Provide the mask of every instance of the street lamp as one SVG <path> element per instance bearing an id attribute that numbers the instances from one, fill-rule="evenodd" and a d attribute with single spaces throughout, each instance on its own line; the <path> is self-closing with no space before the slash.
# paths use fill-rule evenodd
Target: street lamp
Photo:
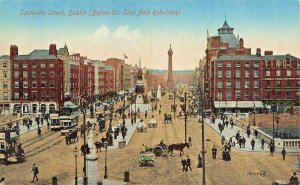
<path id="1" fill-rule="evenodd" d="M 83 97 L 85 96 L 82 96 L 80 102 L 80 108 L 83 115 L 83 119 L 84 135 L 84 150 L 85 148 L 83 155 L 84 153 L 84 165 L 83 170 L 84 174 L 83 179 L 83 185 L 87 185 L 88 180 L 87 176 L 86 163 L 86 150 L 87 152 L 86 147 L 86 111 L 88 107 L 87 104 L 87 100 Z"/>
<path id="2" fill-rule="evenodd" d="M 253 126 L 256 126 L 255 113 L 255 108 L 256 110 L 255 103 L 253 100 L 254 107 L 253 110 L 254 118 L 253 122 Z"/>
<path id="3" fill-rule="evenodd" d="M 77 168 L 77 162 L 78 150 L 76 145 L 75 148 L 73 151 L 73 153 L 75 157 L 75 185 L 78 185 Z"/>
<path id="4" fill-rule="evenodd" d="M 104 179 L 107 179 L 108 178 L 107 169 L 107 152 L 108 142 L 106 139 L 103 144 L 104 144 L 105 150 L 105 170 Z"/>

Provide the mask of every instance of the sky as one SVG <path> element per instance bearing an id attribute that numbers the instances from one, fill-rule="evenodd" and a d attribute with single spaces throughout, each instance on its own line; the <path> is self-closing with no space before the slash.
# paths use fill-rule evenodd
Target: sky
<path id="1" fill-rule="evenodd" d="M 217 29 L 223 26 L 225 16 L 230 27 L 234 27 L 234 34 L 244 39 L 244 46 L 252 49 L 253 54 L 258 47 L 263 50 L 273 50 L 275 54 L 290 54 L 300 58 L 300 16 L 299 12 L 300 0 L 188 0 L 66 0 L 0 0 L 0 55 L 4 54 L 8 55 L 10 45 L 17 45 L 19 49 L 19 54 L 28 54 L 35 49 L 48 49 L 50 44 L 56 44 L 58 48 L 68 45 L 69 53 L 78 53 L 91 59 L 104 60 L 108 58 L 118 58 L 123 59 L 123 53 L 127 56 L 126 63 L 135 64 L 141 59 L 142 65 L 149 68 L 168 69 L 168 57 L 167 52 L 171 44 L 173 52 L 173 69 L 194 69 L 198 64 L 199 60 L 205 56 L 207 32 L 211 35 L 217 35 Z M 154 15 L 153 11 L 178 11 L 179 15 Z M 94 10 L 109 12 L 111 15 L 92 16 L 88 14 Z M 23 15 L 24 12 L 44 11 L 46 15 Z M 87 13 L 75 16 L 69 16 L 70 11 L 86 12 Z M 50 11 L 64 12 L 64 15 L 48 15 Z M 138 15 L 141 10 L 150 11 L 150 15 Z M 120 15 L 112 15 L 113 10 L 118 11 Z M 136 11 L 134 15 L 128 13 Z"/>

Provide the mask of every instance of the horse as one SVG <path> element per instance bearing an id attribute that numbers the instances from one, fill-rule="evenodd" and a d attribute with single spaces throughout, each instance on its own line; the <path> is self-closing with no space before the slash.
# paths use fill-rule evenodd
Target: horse
<path id="1" fill-rule="evenodd" d="M 177 144 L 172 144 L 168 146 L 168 155 L 171 151 L 171 154 L 173 154 L 173 150 L 179 150 L 180 152 L 180 158 L 181 156 L 184 152 L 183 150 L 185 147 L 189 148 L 189 143 L 179 143 Z"/>
<path id="2" fill-rule="evenodd" d="M 99 141 L 98 143 L 97 141 L 93 144 L 95 144 L 97 150 L 96 151 L 97 153 L 99 149 L 101 153 L 101 147 L 104 147 L 102 142 Z"/>
<path id="3" fill-rule="evenodd" d="M 66 144 L 70 144 L 71 142 L 74 143 L 78 141 L 78 136 L 77 132 L 78 134 L 77 130 L 75 131 L 73 131 L 67 134 L 66 134 L 65 138 L 66 136 L 65 141 L 66 139 Z"/>

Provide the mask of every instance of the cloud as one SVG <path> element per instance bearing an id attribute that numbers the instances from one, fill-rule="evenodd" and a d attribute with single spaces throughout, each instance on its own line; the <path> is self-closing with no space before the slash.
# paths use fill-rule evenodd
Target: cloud
<path id="1" fill-rule="evenodd" d="M 130 40 L 137 40 L 141 38 L 142 38 L 142 34 L 140 30 L 139 29 L 135 29 L 131 31 L 129 28 L 129 26 L 125 25 L 126 26 L 121 26 L 117 28 L 113 34 L 113 36 L 115 39 Z"/>

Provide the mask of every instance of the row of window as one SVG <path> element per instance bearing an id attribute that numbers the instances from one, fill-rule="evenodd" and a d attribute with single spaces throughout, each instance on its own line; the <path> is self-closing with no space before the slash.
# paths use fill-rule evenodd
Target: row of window
<path id="1" fill-rule="evenodd" d="M 276 70 L 276 76 L 279 77 L 284 74 L 281 73 L 281 70 Z M 286 75 L 287 76 L 291 76 L 291 70 L 286 70 L 285 76 Z M 271 76 L 271 71 L 266 71 L 266 75 L 267 77 Z"/>
<path id="2" fill-rule="evenodd" d="M 226 72 L 226 76 L 227 78 L 231 78 L 232 75 L 231 70 L 227 70 Z M 240 76 L 241 78 L 241 73 L 238 69 L 236 72 L 235 70 L 235 77 L 239 78 Z M 259 77 L 259 75 L 258 71 L 253 71 L 253 77 Z M 245 71 L 244 76 L 245 77 L 250 77 L 250 73 L 249 71 Z M 221 78 L 223 77 L 222 71 L 218 71 L 218 77 Z"/>
<path id="3" fill-rule="evenodd" d="M 228 92 L 226 94 L 226 100 L 232 100 L 232 94 L 234 93 Z M 245 92 L 244 95 L 244 99 L 247 100 L 251 98 L 250 93 L 251 92 Z M 235 98 L 236 100 L 240 100 L 241 98 L 241 92 L 236 92 L 235 94 Z M 253 98 L 254 100 L 258 100 L 259 98 L 259 93 L 257 92 L 253 92 Z M 218 92 L 218 100 L 223 100 L 223 94 L 222 92 Z"/>
<path id="4" fill-rule="evenodd" d="M 23 73 L 22 77 L 24 78 L 28 78 L 29 76 L 29 72 L 27 71 L 23 71 Z M 20 76 L 20 75 L 19 71 L 14 71 L 14 78 L 19 78 Z M 31 78 L 35 78 L 37 77 L 37 73 L 36 71 L 32 71 L 31 74 Z M 46 73 L 45 71 L 41 71 L 40 74 L 41 78 L 45 78 L 46 77 Z M 50 71 L 49 73 L 49 77 L 51 78 L 55 77 L 55 73 L 54 71 Z"/>
<path id="5" fill-rule="evenodd" d="M 55 82 L 54 80 L 50 80 L 49 82 L 49 86 L 50 88 L 54 88 L 55 86 Z M 40 84 L 41 89 L 42 88 L 46 88 L 47 87 L 47 83 L 46 81 L 42 81 Z M 29 85 L 28 81 L 23 81 L 23 88 L 28 88 L 29 86 Z M 15 81 L 14 84 L 14 88 L 18 88 L 20 87 L 20 83 L 19 81 Z M 37 88 L 37 83 L 38 85 L 37 81 L 32 81 L 31 86 L 33 88 Z"/>
<path id="6" fill-rule="evenodd" d="M 276 99 L 280 99 L 283 97 L 281 96 L 285 96 L 282 98 L 291 99 L 292 97 L 292 92 L 288 91 L 286 92 L 276 91 L 275 94 L 274 93 Z M 271 92 L 267 92 L 266 95 L 266 99 L 271 99 Z"/>
<path id="7" fill-rule="evenodd" d="M 30 65 L 29 63 L 29 65 L 26 63 L 22 64 L 22 65 L 20 63 L 20 65 L 16 63 L 14 65 L 15 70 L 16 69 L 17 69 L 21 67 L 21 65 L 24 70 L 25 69 L 27 69 Z M 46 68 L 46 63 L 41 63 L 39 64 L 41 68 Z M 36 63 L 32 63 L 31 67 L 34 68 L 36 68 L 38 65 Z M 54 68 L 55 64 L 54 66 L 54 63 L 49 63 L 49 67 L 52 68 Z"/>
<path id="8" fill-rule="evenodd" d="M 252 83 L 249 82 L 251 81 L 245 81 L 244 86 L 244 88 L 248 88 L 252 87 Z M 240 81 L 236 81 L 235 83 L 235 87 L 236 89 L 240 89 L 241 87 L 241 83 Z M 254 82 L 253 80 L 253 86 L 254 88 L 258 88 L 259 87 L 259 83 L 256 79 Z M 225 85 L 226 83 L 226 88 L 232 88 L 233 86 L 232 82 L 228 82 L 224 83 Z M 218 88 L 223 88 L 223 84 L 222 80 L 221 82 L 220 80 L 218 83 Z"/>
<path id="9" fill-rule="evenodd" d="M 225 67 L 230 68 L 232 67 L 232 63 L 226 63 L 226 66 L 224 62 L 218 62 L 217 66 L 220 68 L 224 67 L 227 66 Z M 253 63 L 253 65 L 253 67 L 259 67 L 259 63 L 257 60 L 256 62 L 252 63 L 248 62 L 245 63 L 244 67 L 251 67 Z M 235 67 L 237 68 L 242 67 L 241 63 L 235 63 Z M 223 65 L 224 63 L 224 66 Z"/>
<path id="10" fill-rule="evenodd" d="M 276 87 L 281 87 L 282 86 L 287 87 L 291 87 L 292 85 L 291 81 L 289 80 L 284 82 L 286 82 L 285 84 L 283 81 L 277 80 L 275 82 Z M 266 86 L 269 87 L 271 86 L 271 81 L 266 81 Z M 300 86 L 300 82 L 298 79 L 298 86 Z"/>
<path id="11" fill-rule="evenodd" d="M 31 99 L 33 100 L 37 100 L 38 94 L 37 92 L 31 92 Z M 22 99 L 24 100 L 28 100 L 29 98 L 29 93 L 27 92 L 23 92 L 23 96 Z M 54 100 L 55 98 L 55 92 L 50 92 L 48 96 L 47 97 L 49 97 L 50 100 Z M 19 100 L 20 98 L 20 94 L 19 92 L 15 92 L 14 94 L 14 98 L 15 100 Z M 46 92 L 41 92 L 41 95 L 40 96 L 42 100 L 45 100 L 46 99 Z"/>

